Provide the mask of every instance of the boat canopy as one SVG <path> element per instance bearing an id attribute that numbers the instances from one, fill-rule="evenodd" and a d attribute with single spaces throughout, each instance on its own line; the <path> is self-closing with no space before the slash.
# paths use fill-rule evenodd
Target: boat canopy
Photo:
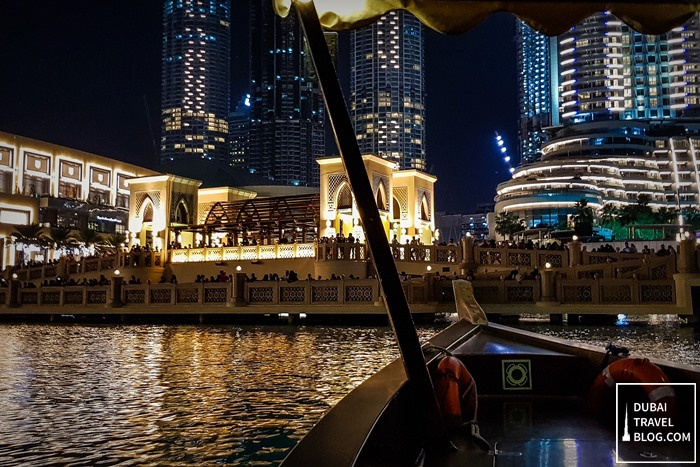
<path id="1" fill-rule="evenodd" d="M 694 13 L 700 11 L 700 0 L 648 0 L 600 2 L 593 1 L 557 0 L 485 1 L 473 0 L 313 0 L 323 28 L 334 30 L 356 29 L 371 23 L 390 11 L 400 9 L 409 11 L 428 27 L 445 34 L 458 34 L 470 30 L 490 15 L 497 12 L 511 12 L 534 29 L 548 35 L 559 35 L 593 14 L 604 11 L 609 12 L 636 30 L 648 34 L 660 34 L 682 24 Z M 293 2 L 308 2 L 312 0 L 273 0 L 277 13 L 283 17 L 287 15 Z"/>

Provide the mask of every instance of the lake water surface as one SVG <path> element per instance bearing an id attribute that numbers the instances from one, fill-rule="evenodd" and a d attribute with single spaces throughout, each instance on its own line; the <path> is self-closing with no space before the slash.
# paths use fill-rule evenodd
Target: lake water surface
<path id="1" fill-rule="evenodd" d="M 391 328 L 382 326 L 160 325 L 63 325 L 1 323 L 0 334 L 0 465 L 184 465 L 189 464 L 276 465 L 329 408 L 365 379 L 399 355 Z M 621 327 L 554 326 L 536 321 L 519 327 L 604 346 L 611 341 L 654 356 L 700 365 L 699 347 L 691 328 L 682 328 L 677 320 L 664 317 Z M 445 322 L 419 328 L 422 341 L 450 323 Z"/>

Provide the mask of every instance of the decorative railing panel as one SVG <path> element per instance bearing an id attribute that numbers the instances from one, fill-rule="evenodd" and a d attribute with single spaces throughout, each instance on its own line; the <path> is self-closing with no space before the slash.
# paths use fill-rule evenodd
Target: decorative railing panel
<path id="1" fill-rule="evenodd" d="M 295 244 L 281 244 L 277 246 L 277 250 L 276 257 L 282 259 L 295 258 Z M 274 254 L 273 250 L 273 257 L 275 257 Z"/>
<path id="2" fill-rule="evenodd" d="M 226 303 L 228 296 L 228 286 L 215 286 L 206 284 L 204 288 L 203 303 Z"/>
<path id="3" fill-rule="evenodd" d="M 675 303 L 675 290 L 673 282 L 669 282 L 665 281 L 662 283 L 658 281 L 646 283 L 640 284 L 640 303 Z"/>
<path id="4" fill-rule="evenodd" d="M 225 247 L 224 250 L 223 256 L 223 260 L 228 261 L 236 261 L 240 259 L 240 249 L 237 247 Z"/>
<path id="5" fill-rule="evenodd" d="M 22 290 L 20 294 L 20 303 L 23 305 L 38 305 L 39 301 L 39 294 L 38 290 Z"/>
<path id="6" fill-rule="evenodd" d="M 514 266 L 519 266 L 528 267 L 532 266 L 533 262 L 533 253 L 528 251 L 529 252 L 520 252 L 508 251 L 508 264 Z"/>
<path id="7" fill-rule="evenodd" d="M 593 303 L 593 285 L 562 285 L 562 303 Z"/>
<path id="8" fill-rule="evenodd" d="M 368 303 L 372 303 L 376 300 L 373 293 L 373 287 L 370 285 L 346 285 L 345 290 L 345 303 L 356 303 L 361 302 Z"/>
<path id="9" fill-rule="evenodd" d="M 280 303 L 303 303 L 305 300 L 305 286 L 285 286 L 280 288 Z"/>
<path id="10" fill-rule="evenodd" d="M 601 303 L 607 303 L 611 304 L 622 303 L 632 303 L 632 286 L 629 284 L 621 284 L 619 285 L 601 285 Z"/>
<path id="11" fill-rule="evenodd" d="M 86 305 L 102 304 L 103 305 L 107 303 L 108 295 L 108 291 L 107 287 L 103 288 L 88 288 L 86 295 Z"/>
<path id="12" fill-rule="evenodd" d="M 176 291 L 176 303 L 199 303 L 199 287 L 186 287 L 178 287 Z"/>
<path id="13" fill-rule="evenodd" d="M 42 299 L 42 304 L 47 305 L 59 305 L 61 298 L 61 290 L 50 290 L 42 290 L 41 301 Z"/>
<path id="14" fill-rule="evenodd" d="M 339 294 L 339 287 L 335 285 L 322 286 L 312 285 L 312 290 L 311 299 L 312 303 L 338 302 Z"/>
<path id="15" fill-rule="evenodd" d="M 255 258 L 251 259 L 277 259 L 276 249 L 276 245 L 263 245 L 258 247 L 258 251 Z M 291 250 L 293 251 L 293 247 Z M 244 259 L 248 259 L 247 257 Z"/>
<path id="16" fill-rule="evenodd" d="M 484 281 L 484 284 L 480 284 L 479 281 L 474 281 L 473 283 L 474 289 L 474 294 L 477 301 L 481 303 L 502 303 L 501 296 L 502 282 Z"/>
<path id="17" fill-rule="evenodd" d="M 85 287 L 76 288 L 70 287 L 72 288 L 64 288 L 64 305 L 83 305 L 85 298 Z"/>
<path id="18" fill-rule="evenodd" d="M 545 268 L 547 263 L 550 263 L 551 267 L 556 268 L 561 268 L 568 264 L 568 256 L 565 252 L 559 251 L 541 251 L 537 253 L 538 255 L 538 266 L 540 269 Z"/>
<path id="19" fill-rule="evenodd" d="M 124 292 L 125 298 L 125 304 L 146 304 L 146 292 L 144 288 L 136 288 L 132 289 L 127 287 Z"/>
<path id="20" fill-rule="evenodd" d="M 533 303 L 535 300 L 535 289 L 534 285 L 518 285 L 516 286 L 506 286 L 506 298 L 507 302 L 512 303 Z"/>
<path id="21" fill-rule="evenodd" d="M 206 261 L 221 261 L 223 258 L 223 253 L 222 248 L 207 248 L 205 251 L 205 255 Z"/>
<path id="22" fill-rule="evenodd" d="M 150 293 L 150 304 L 170 304 L 172 301 L 172 290 L 169 288 L 151 288 Z"/>
<path id="23" fill-rule="evenodd" d="M 248 287 L 248 303 L 272 303 L 274 298 L 272 286 L 266 286 L 264 287 Z"/>
<path id="24" fill-rule="evenodd" d="M 315 256 L 315 245 L 306 243 L 307 244 L 295 244 L 296 250 L 296 257 L 301 258 L 311 258 Z"/>

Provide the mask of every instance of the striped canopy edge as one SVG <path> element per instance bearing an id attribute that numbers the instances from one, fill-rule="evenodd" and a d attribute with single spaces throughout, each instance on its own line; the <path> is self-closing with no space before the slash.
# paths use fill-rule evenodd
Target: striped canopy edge
<path id="1" fill-rule="evenodd" d="M 445 34 L 458 34 L 470 30 L 490 15 L 497 12 L 510 12 L 538 31 L 548 35 L 560 35 L 593 14 L 605 11 L 612 14 L 637 31 L 648 34 L 660 34 L 683 24 L 695 13 L 700 12 L 700 0 L 650 0 L 602 2 L 569 0 L 501 1 L 457 0 L 313 0 L 324 28 L 331 30 L 341 30 L 356 29 L 370 24 L 388 12 L 400 9 L 409 11 L 428 27 Z M 289 14 L 293 0 L 272 0 L 278 14 L 283 17 Z M 312 0 L 294 0 L 300 4 Z"/>

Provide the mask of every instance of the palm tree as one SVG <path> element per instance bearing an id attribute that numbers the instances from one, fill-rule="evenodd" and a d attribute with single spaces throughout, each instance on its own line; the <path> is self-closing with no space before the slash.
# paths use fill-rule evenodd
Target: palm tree
<path id="1" fill-rule="evenodd" d="M 10 234 L 17 242 L 26 245 L 33 245 L 45 248 L 47 247 L 47 238 L 44 232 L 43 227 L 36 223 L 35 224 L 23 225 L 18 225 L 14 226 L 15 231 Z M 25 260 L 24 253 L 18 250 L 18 259 L 22 262 Z M 19 256 L 21 254 L 21 259 Z"/>
<path id="2" fill-rule="evenodd" d="M 674 224 L 678 219 L 678 212 L 676 209 L 672 209 L 665 207 L 660 207 L 653 215 L 655 223 L 662 224 Z"/>
<path id="3" fill-rule="evenodd" d="M 580 236 L 590 237 L 592 234 L 592 229 L 594 218 L 593 210 L 588 204 L 587 199 L 581 199 L 574 205 L 575 213 L 573 217 L 574 229 L 577 235 Z"/>
<path id="4" fill-rule="evenodd" d="M 650 195 L 640 194 L 637 199 L 636 203 L 624 206 L 620 211 L 619 219 L 622 225 L 627 226 L 634 224 L 641 224 L 653 222 L 653 211 L 648 205 L 651 200 Z"/>
<path id="5" fill-rule="evenodd" d="M 116 253 L 120 247 L 127 241 L 127 236 L 122 233 L 113 233 L 104 238 L 104 242 L 108 249 L 112 250 Z"/>
<path id="6" fill-rule="evenodd" d="M 599 212 L 599 217 L 602 225 L 607 226 L 613 226 L 619 217 L 619 210 L 617 206 L 611 203 L 607 203 L 603 205 Z"/>
<path id="7" fill-rule="evenodd" d="M 75 242 L 71 236 L 71 229 L 67 228 L 57 227 L 49 227 L 45 234 L 50 243 L 49 248 L 53 247 L 54 253 L 59 250 Z"/>
<path id="8" fill-rule="evenodd" d="M 506 239 L 506 235 L 510 238 L 514 233 L 524 229 L 526 226 L 524 221 L 511 212 L 503 211 L 498 213 L 495 219 L 495 231 Z"/>
<path id="9" fill-rule="evenodd" d="M 90 248 L 92 246 L 97 246 L 103 244 L 104 240 L 101 234 L 95 230 L 89 228 L 85 228 L 77 231 L 72 232 L 71 237 L 75 239 L 79 242 L 84 244 L 86 248 Z"/>
<path id="10" fill-rule="evenodd" d="M 56 244 L 56 248 L 59 249 L 71 243 L 73 239 L 71 235 L 72 230 L 68 228 L 56 227 L 49 227 L 47 234 L 46 234 L 48 238 Z"/>
<path id="11" fill-rule="evenodd" d="M 11 236 L 15 238 L 17 241 L 29 244 L 39 244 L 45 241 L 46 237 L 43 230 L 44 228 L 40 224 L 36 223 L 35 224 L 23 225 L 18 225 L 14 226 L 15 231 L 11 233 Z"/>

